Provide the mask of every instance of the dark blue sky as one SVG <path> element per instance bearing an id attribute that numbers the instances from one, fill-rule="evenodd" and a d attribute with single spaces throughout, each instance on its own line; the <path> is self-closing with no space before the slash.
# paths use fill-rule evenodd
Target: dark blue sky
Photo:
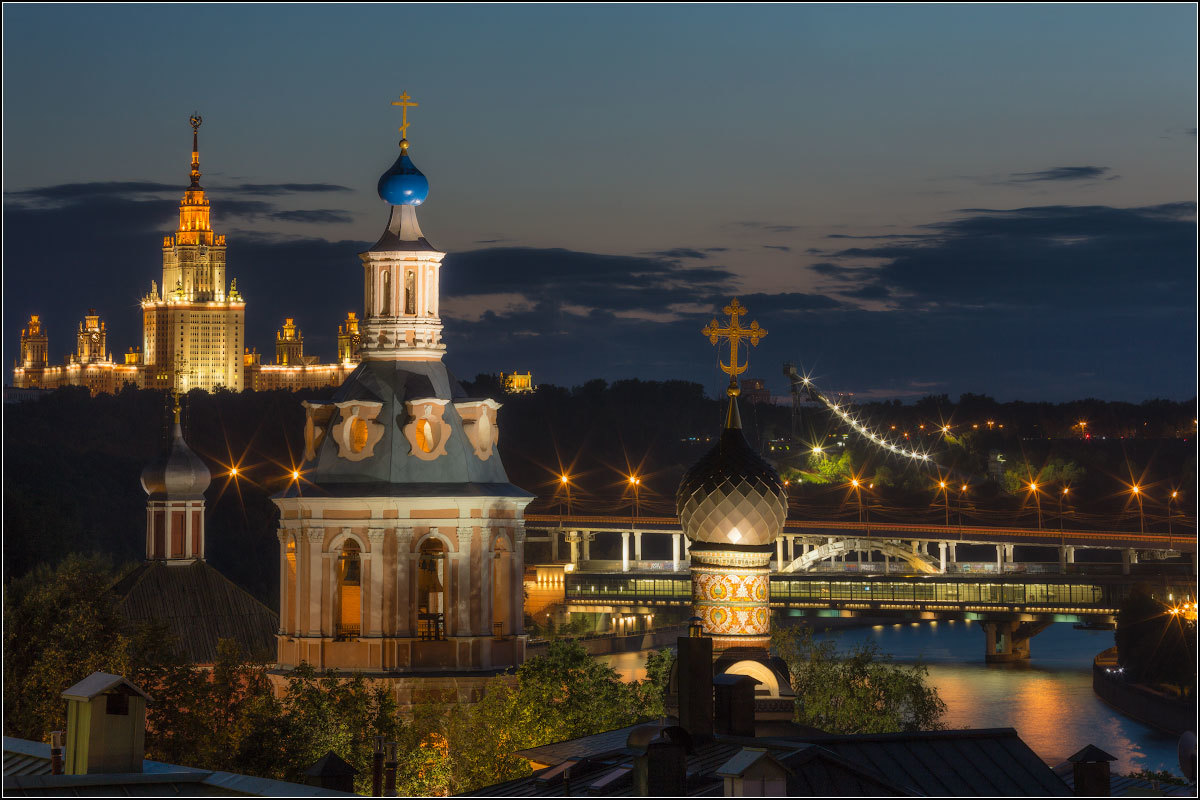
<path id="1" fill-rule="evenodd" d="M 570 385 L 594 377 L 688 378 L 718 389 L 715 355 L 697 330 L 735 293 L 770 333 L 753 355 L 751 371 L 784 393 L 780 362 L 799 360 L 831 387 L 875 398 L 975 391 L 1007 399 L 1191 397 L 1196 385 L 1196 10 L 1177 6 L 503 6 L 5 5 L 4 10 L 4 356 L 11 365 L 20 328 L 30 312 L 43 314 L 56 361 L 69 351 L 75 326 L 89 305 L 102 311 L 115 356 L 141 339 L 136 300 L 160 274 L 160 234 L 170 232 L 189 166 L 189 113 L 200 111 L 202 165 L 218 231 L 228 234 L 230 271 L 248 301 L 248 343 L 268 352 L 284 315 L 298 318 L 309 350 L 329 359 L 338 320 L 362 306 L 358 250 L 383 229 L 387 209 L 374 193 L 376 178 L 394 160 L 399 114 L 388 102 L 406 90 L 422 105 L 411 113 L 412 156 L 433 186 L 420 216 L 426 234 L 447 256 L 443 290 L 451 368 L 461 374 L 532 369 L 537 380 Z"/>

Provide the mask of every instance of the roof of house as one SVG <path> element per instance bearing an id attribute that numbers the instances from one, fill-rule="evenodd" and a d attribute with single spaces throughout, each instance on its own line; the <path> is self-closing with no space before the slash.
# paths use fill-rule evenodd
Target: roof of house
<path id="1" fill-rule="evenodd" d="M 249 658 L 274 656 L 279 616 L 202 559 L 186 563 L 146 562 L 116 584 L 114 591 L 121 597 L 119 608 L 132 623 L 162 621 L 177 638 L 182 656 L 192 663 L 209 664 L 216 662 L 218 640 L 225 639 L 235 640 Z"/>
<path id="2" fill-rule="evenodd" d="M 3 790 L 5 796 L 136 796 L 150 797 L 173 796 L 262 796 L 267 797 L 352 796 L 356 795 L 318 787 L 226 772 L 201 770 L 149 760 L 143 761 L 143 772 L 121 774 L 51 775 L 50 744 L 4 736 L 4 767 Z"/>
<path id="3" fill-rule="evenodd" d="M 835 736 L 818 733 L 757 738 L 720 735 L 698 744 L 687 757 L 687 794 L 694 796 L 715 793 L 730 761 L 746 757 L 744 747 L 759 748 L 793 772 L 788 778 L 788 793 L 800 796 L 884 796 L 907 795 L 948 796 L 1067 796 L 1073 792 L 1010 728 Z M 635 726 L 624 728 L 520 751 L 519 755 L 551 767 L 530 777 L 488 787 L 474 793 L 481 796 L 622 795 L 632 792 L 632 764 L 636 754 L 626 743 Z M 568 785 L 562 781 L 565 762 L 571 762 Z"/>
<path id="4" fill-rule="evenodd" d="M 87 701 L 120 686 L 141 696 L 148 700 L 152 699 L 145 692 L 122 676 L 97 671 L 88 676 L 62 693 L 63 699 Z"/>
<path id="5" fill-rule="evenodd" d="M 1196 791 L 1193 786 L 1168 784 L 1130 776 L 1113 772 L 1110 776 L 1110 796 L 1159 796 L 1196 797 Z M 1054 767 L 1053 771 L 1074 791 L 1074 763 L 1068 760 Z"/>

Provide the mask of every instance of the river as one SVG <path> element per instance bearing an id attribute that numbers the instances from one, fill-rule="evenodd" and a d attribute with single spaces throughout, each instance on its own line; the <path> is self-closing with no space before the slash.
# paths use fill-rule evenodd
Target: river
<path id="1" fill-rule="evenodd" d="M 1065 623 L 1056 623 L 1033 639 L 1029 665 L 986 665 L 983 660 L 983 633 L 978 623 L 946 621 L 881 625 L 821 633 L 849 646 L 871 640 L 898 662 L 910 663 L 921 659 L 929 668 L 929 678 L 947 706 L 944 722 L 951 728 L 1012 727 L 1045 762 L 1055 766 L 1089 743 L 1117 757 L 1113 772 L 1122 773 L 1142 768 L 1179 773 L 1176 752 L 1177 739 L 1121 715 L 1094 695 L 1091 686 L 1091 662 L 1094 655 L 1112 645 L 1112 631 L 1080 631 Z M 628 680 L 644 678 L 645 652 L 602 657 Z"/>

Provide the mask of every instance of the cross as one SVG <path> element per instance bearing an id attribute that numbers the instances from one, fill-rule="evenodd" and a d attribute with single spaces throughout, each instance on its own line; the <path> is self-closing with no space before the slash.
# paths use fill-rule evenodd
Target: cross
<path id="1" fill-rule="evenodd" d="M 754 320 L 747 329 L 740 324 L 740 318 L 748 310 L 735 298 L 722 311 L 731 317 L 725 327 L 721 327 L 715 318 L 700 331 L 716 346 L 722 338 L 729 340 L 731 357 L 729 365 L 719 361 L 720 369 L 730 376 L 731 387 L 736 387 L 736 376 L 746 371 L 749 363 L 739 364 L 738 343 L 744 338 L 749 340 L 752 345 L 756 346 L 761 338 L 767 336 L 767 331 Z"/>
<path id="2" fill-rule="evenodd" d="M 406 131 L 409 126 L 407 122 L 407 109 L 410 107 L 416 107 L 420 104 L 411 101 L 410 95 L 403 93 L 398 101 L 392 101 L 391 105 L 402 107 L 402 124 L 398 130 L 406 140 Z"/>

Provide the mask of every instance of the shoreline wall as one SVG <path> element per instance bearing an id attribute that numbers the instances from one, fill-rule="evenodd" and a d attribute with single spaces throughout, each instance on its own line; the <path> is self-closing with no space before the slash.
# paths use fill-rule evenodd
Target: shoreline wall
<path id="1" fill-rule="evenodd" d="M 1186 731 L 1195 731 L 1197 707 L 1194 697 L 1191 701 L 1174 698 L 1139 684 L 1128 683 L 1107 670 L 1117 667 L 1115 647 L 1096 655 L 1093 661 L 1092 678 L 1093 690 L 1096 695 L 1123 715 L 1170 734 L 1179 735 Z"/>

